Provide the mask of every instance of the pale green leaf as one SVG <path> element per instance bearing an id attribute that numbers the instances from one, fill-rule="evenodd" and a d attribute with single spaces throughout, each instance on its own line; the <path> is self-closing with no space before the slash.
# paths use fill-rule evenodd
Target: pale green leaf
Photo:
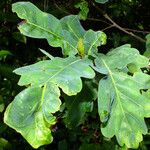
<path id="1" fill-rule="evenodd" d="M 50 54 L 44 50 L 39 48 L 40 51 L 44 54 L 50 59 L 51 59 L 55 58 Z"/>
<path id="2" fill-rule="evenodd" d="M 149 62 L 148 58 L 145 57 L 139 54 L 139 51 L 134 48 L 130 48 L 132 47 L 128 44 L 125 45 L 121 46 L 112 50 L 113 51 L 108 52 L 107 55 L 101 54 L 99 54 L 99 57 L 101 57 L 101 59 L 96 59 L 95 63 L 97 64 L 97 68 L 101 74 L 102 73 L 107 74 L 108 72 L 108 70 L 105 65 L 103 61 L 102 60 L 104 59 L 106 64 L 109 66 L 110 66 L 111 70 L 115 70 L 116 69 L 120 70 L 125 68 L 130 64 L 134 65 L 136 67 L 136 71 L 131 69 L 128 71 L 135 72 L 140 70 L 140 68 L 147 67 Z"/>
<path id="3" fill-rule="evenodd" d="M 35 148 L 37 148 L 42 145 L 51 143 L 53 139 L 51 133 L 50 129 L 51 125 L 55 124 L 56 120 L 52 113 L 54 113 L 59 110 L 61 103 L 60 98 L 59 100 L 60 93 L 58 87 L 50 83 L 48 83 L 43 86 L 45 87 L 30 87 L 26 89 L 17 95 L 12 103 L 7 107 L 4 118 L 4 122 L 18 132 L 22 134 L 23 137 Z"/>
<path id="4" fill-rule="evenodd" d="M 58 47 L 62 45 L 62 39 L 61 32 L 62 30 L 60 22 L 58 19 L 51 15 L 41 11 L 36 6 L 29 2 L 17 2 L 19 3 L 14 3 L 12 6 L 12 11 L 17 13 L 18 17 L 25 20 L 19 24 L 19 29 L 21 33 L 27 36 L 35 38 L 40 38 L 40 39 L 44 38 L 48 40 L 48 41 L 51 46 Z"/>
<path id="5" fill-rule="evenodd" d="M 80 8 L 80 11 L 78 15 L 81 20 L 86 20 L 87 18 L 88 12 L 89 14 L 88 2 L 84 0 L 80 0 L 80 2 L 78 2 L 75 6 L 75 8 Z"/>
<path id="6" fill-rule="evenodd" d="M 113 50 L 106 55 L 101 55 L 97 58 L 95 62 L 96 66 L 99 72 L 105 74 L 105 77 L 101 79 L 99 83 L 98 96 L 98 109 L 101 121 L 104 123 L 101 129 L 103 135 L 109 138 L 116 136 L 118 141 L 121 146 L 126 145 L 130 148 L 137 148 L 139 144 L 143 139 L 142 134 L 147 134 L 147 129 L 146 125 L 144 121 L 144 117 L 150 117 L 150 102 L 149 98 L 139 92 L 142 89 L 146 89 L 150 87 L 150 79 L 149 75 L 147 75 L 141 72 L 137 72 L 132 76 L 128 75 L 124 69 L 128 64 L 132 63 L 139 67 L 145 67 L 139 63 L 135 60 L 137 60 L 141 57 L 137 50 L 131 48 L 127 45 L 126 45 Z M 146 66 L 148 62 L 145 61 Z"/>
<path id="7" fill-rule="evenodd" d="M 77 15 L 73 15 L 67 16 L 59 20 L 52 15 L 41 11 L 36 6 L 29 2 L 17 2 L 12 5 L 12 8 L 13 12 L 16 12 L 19 18 L 23 19 L 23 20 L 19 25 L 19 29 L 21 33 L 27 36 L 35 38 L 46 39 L 51 46 L 56 47 L 61 47 L 64 55 L 68 55 L 70 56 L 75 55 L 81 51 L 77 48 L 81 47 L 77 45 L 79 45 L 79 41 L 84 40 L 82 44 L 88 44 L 88 46 L 84 45 L 82 48 L 86 47 L 85 52 L 87 52 L 92 50 L 96 51 L 98 46 L 102 45 L 105 43 L 106 39 L 106 35 L 102 32 L 98 31 L 99 32 L 92 32 L 92 34 L 91 35 L 91 30 L 86 32 L 83 28 L 80 23 L 79 18 Z M 90 33 L 91 38 L 87 37 L 90 31 Z M 85 53 L 86 56 L 89 53 Z"/>
<path id="8" fill-rule="evenodd" d="M 107 0 L 94 0 L 98 3 L 99 3 L 103 4 L 109 1 Z"/>
<path id="9" fill-rule="evenodd" d="M 17 69 L 14 72 L 17 74 L 21 75 L 21 77 L 19 81 L 19 85 L 29 85 L 27 84 L 36 85 L 43 85 L 48 82 L 51 82 L 57 85 L 68 95 L 74 95 L 81 91 L 82 87 L 81 77 L 88 78 L 93 78 L 95 74 L 94 72 L 89 66 L 91 63 L 91 61 L 85 58 L 86 59 L 81 59 L 74 57 L 69 57 L 67 58 L 55 58 L 51 60 L 41 61 L 35 64 Z"/>
<path id="10" fill-rule="evenodd" d="M 27 39 L 24 35 L 19 32 L 13 32 L 12 34 L 13 38 L 20 42 L 24 43 L 25 45 L 27 41 Z"/>
<path id="11" fill-rule="evenodd" d="M 149 58 L 150 56 L 150 35 L 149 33 L 146 37 L 146 50 L 144 54 L 145 56 Z"/>

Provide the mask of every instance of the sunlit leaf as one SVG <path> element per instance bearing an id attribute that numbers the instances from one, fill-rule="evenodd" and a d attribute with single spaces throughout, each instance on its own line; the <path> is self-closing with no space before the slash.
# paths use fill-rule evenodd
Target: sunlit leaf
<path id="1" fill-rule="evenodd" d="M 52 114 L 61 109 L 60 108 L 61 102 L 59 98 L 60 94 L 59 87 L 68 95 L 74 95 L 81 91 L 82 85 L 81 77 L 88 78 L 93 78 L 95 74 L 91 67 L 90 68 L 91 61 L 87 59 L 81 59 L 74 57 L 70 57 L 66 58 L 55 58 L 51 60 L 42 61 L 35 64 L 17 69 L 14 72 L 22 76 L 19 81 L 19 85 L 30 85 L 29 87 L 17 95 L 14 100 L 7 108 L 5 113 L 4 122 L 11 127 L 21 134 L 35 149 L 42 145 L 47 144 L 52 142 L 52 137 L 50 129 L 51 125 L 56 124 L 55 118 Z"/>
<path id="2" fill-rule="evenodd" d="M 150 35 L 149 33 L 146 37 L 146 50 L 144 54 L 145 56 L 149 58 L 150 56 Z"/>
<path id="3" fill-rule="evenodd" d="M 23 20 L 19 25 L 19 29 L 21 33 L 27 36 L 35 38 L 46 39 L 51 46 L 56 47 L 61 47 L 64 55 L 73 55 L 78 54 L 80 50 L 78 46 L 80 40 L 82 39 L 83 41 L 84 47 L 86 47 L 90 49 L 85 49 L 85 52 L 87 52 L 94 49 L 94 51 L 96 51 L 98 46 L 103 45 L 104 41 L 103 35 L 107 36 L 103 32 L 97 31 L 99 32 L 95 32 L 93 31 L 91 35 L 90 33 L 91 38 L 87 38 L 87 36 L 91 30 L 86 32 L 83 28 L 80 23 L 79 18 L 77 15 L 70 15 L 65 17 L 60 20 L 53 16 L 53 15 L 43 12 L 36 7 L 36 6 L 29 2 L 18 2 L 14 4 L 13 3 L 12 8 L 13 12 L 16 12 L 19 18 L 23 19 Z M 85 53 L 86 55 L 89 53 Z"/>
<path id="4" fill-rule="evenodd" d="M 98 109 L 101 121 L 104 123 L 101 129 L 103 135 L 109 138 L 113 137 L 115 135 L 118 141 L 121 146 L 126 145 L 130 148 L 137 148 L 139 144 L 143 139 L 142 134 L 147 134 L 147 129 L 146 125 L 144 121 L 144 117 L 150 117 L 150 102 L 149 98 L 141 94 L 139 90 L 149 88 L 150 80 L 149 76 L 141 72 L 137 72 L 132 76 L 128 75 L 124 69 L 128 64 L 132 63 L 140 67 L 140 62 L 134 61 L 141 57 L 137 50 L 129 47 L 128 45 L 125 45 L 113 50 L 106 55 L 101 55 L 97 58 L 95 62 L 97 67 L 101 73 L 105 74 L 105 77 L 101 79 L 99 83 L 98 102 Z M 148 64 L 148 61 L 145 61 L 145 68 Z M 147 60 L 146 56 L 144 60 Z"/>
<path id="5" fill-rule="evenodd" d="M 0 50 L 0 58 L 3 57 L 4 57 L 8 55 L 12 55 L 12 53 L 10 51 L 6 50 Z"/>
<path id="6" fill-rule="evenodd" d="M 14 100 L 7 108 L 5 113 L 4 122 L 18 132 L 21 133 L 24 138 L 35 148 L 37 148 L 42 145 L 51 143 L 53 139 L 51 133 L 50 129 L 51 125 L 55 124 L 56 120 L 54 116 L 52 114 L 59 110 L 61 102 L 59 98 L 60 94 L 59 89 L 54 85 L 50 83 L 48 83 L 43 86 L 45 87 L 30 87 L 26 89 L 17 95 Z"/>
<path id="7" fill-rule="evenodd" d="M 43 85 L 47 82 L 51 82 L 58 85 L 66 94 L 70 95 L 74 95 L 81 91 L 82 87 L 81 77 L 88 78 L 93 78 L 95 74 L 94 75 L 94 71 L 88 66 L 91 64 L 91 61 L 85 58 L 86 59 L 81 59 L 74 57 L 69 57 L 67 58 L 57 58 L 50 60 L 42 61 L 35 64 L 17 69 L 14 72 L 17 74 L 21 75 L 21 77 L 19 81 L 19 85 L 29 85 L 27 84 L 36 85 Z"/>

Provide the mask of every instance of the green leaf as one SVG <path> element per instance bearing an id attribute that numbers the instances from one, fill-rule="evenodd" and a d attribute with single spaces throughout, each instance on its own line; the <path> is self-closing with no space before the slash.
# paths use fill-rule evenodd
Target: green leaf
<path id="1" fill-rule="evenodd" d="M 8 55 L 12 55 L 10 51 L 6 50 L 0 50 L 0 57 L 4 57 Z"/>
<path id="2" fill-rule="evenodd" d="M 109 1 L 107 0 L 94 0 L 98 3 L 99 3 L 103 4 Z"/>
<path id="3" fill-rule="evenodd" d="M 25 36 L 19 32 L 13 32 L 13 34 L 12 34 L 14 39 L 16 39 L 18 41 L 26 44 L 27 40 Z"/>
<path id="4" fill-rule="evenodd" d="M 96 32 L 90 29 L 90 30 L 87 31 L 84 36 L 84 40 L 82 41 L 84 41 L 85 53 L 89 55 L 95 56 L 95 54 L 97 51 L 97 47 L 103 45 L 104 45 L 106 44 L 106 40 L 107 38 L 105 33 L 100 31 L 98 31 Z"/>
<path id="5" fill-rule="evenodd" d="M 85 118 L 84 119 L 86 111 L 87 112 L 91 112 L 93 109 L 93 99 L 94 101 L 97 97 L 97 90 L 94 86 L 96 85 L 91 81 L 86 81 L 84 84 L 82 91 L 75 96 L 70 96 L 72 97 L 65 96 L 65 103 L 67 110 L 64 119 L 66 126 L 70 128 L 73 128 L 79 125 L 84 122 Z"/>
<path id="6" fill-rule="evenodd" d="M 26 85 L 30 84 L 30 86 L 26 89 L 17 95 L 12 103 L 7 107 L 4 118 L 4 122 L 11 127 L 21 134 L 35 149 L 42 145 L 47 144 L 52 142 L 52 136 L 50 130 L 51 125 L 55 124 L 55 118 L 52 114 L 61 109 L 60 108 L 61 102 L 59 98 L 60 94 L 59 86 L 67 95 L 74 95 L 81 91 L 82 85 L 81 77 L 88 78 L 93 78 L 95 74 L 93 70 L 90 67 L 91 61 L 87 59 L 81 59 L 73 57 L 69 57 L 67 58 L 55 58 L 51 60 L 47 60 L 39 62 L 35 64 L 17 69 L 14 72 L 22 76 L 19 81 L 19 85 Z"/>
<path id="7" fill-rule="evenodd" d="M 35 38 L 43 38 L 47 39 L 50 45 L 56 47 L 58 47 L 62 45 L 62 39 L 61 32 L 62 30 L 60 22 L 58 19 L 51 15 L 43 12 L 36 7 L 36 6 L 29 2 L 17 2 L 12 5 L 12 11 L 17 13 L 18 17 L 24 20 L 19 25 L 19 27 L 18 27 L 21 33 L 27 36 Z"/>
<path id="8" fill-rule="evenodd" d="M 30 87 L 26 89 L 17 95 L 12 103 L 7 107 L 4 118 L 4 122 L 18 132 L 21 133 L 24 138 L 35 148 L 37 148 L 42 145 L 51 143 L 53 139 L 51 133 L 50 129 L 51 125 L 55 124 L 56 120 L 54 116 L 52 114 L 59 110 L 61 103 L 60 99 L 59 98 L 60 94 L 59 90 L 57 86 L 52 84 L 53 83 L 48 83 L 43 86 L 45 87 Z"/>
<path id="9" fill-rule="evenodd" d="M 95 62 L 96 66 L 99 72 L 105 74 L 105 77 L 101 79 L 99 83 L 98 96 L 98 109 L 101 121 L 102 121 L 103 125 L 101 129 L 103 135 L 109 138 L 111 138 L 115 135 L 120 145 L 122 146 L 125 144 L 129 148 L 137 148 L 139 144 L 143 139 L 142 134 L 147 134 L 147 129 L 146 125 L 144 121 L 144 117 L 150 117 L 150 107 L 149 98 L 141 94 L 140 91 L 142 89 L 148 88 L 150 84 L 150 80 L 149 76 L 141 72 L 137 72 L 132 76 L 128 75 L 124 68 L 126 68 L 128 64 L 132 63 L 139 67 L 142 65 L 136 61 L 134 61 L 141 57 L 137 50 L 129 47 L 129 45 L 125 45 L 120 47 L 113 50 L 106 55 L 101 55 L 97 58 Z M 145 63 L 147 66 L 148 62 L 147 60 L 147 64 Z"/>
<path id="10" fill-rule="evenodd" d="M 1 95 L 0 96 L 0 113 L 4 111 L 5 106 Z"/>
<path id="11" fill-rule="evenodd" d="M 146 50 L 144 54 L 144 56 L 148 57 L 149 59 L 150 55 L 150 35 L 149 33 L 146 37 Z"/>
<path id="12" fill-rule="evenodd" d="M 19 81 L 19 85 L 29 85 L 27 84 L 36 85 L 43 85 L 48 82 L 51 82 L 58 85 L 67 95 L 74 95 L 81 91 L 82 87 L 81 77 L 88 78 L 93 78 L 95 74 L 94 72 L 89 66 L 91 63 L 91 61 L 85 58 L 86 59 L 81 59 L 74 57 L 69 57 L 67 58 L 55 58 L 51 60 L 41 61 L 35 64 L 28 66 L 23 67 L 15 70 L 14 72 L 17 74 L 21 75 L 21 77 Z"/>
<path id="13" fill-rule="evenodd" d="M 72 15 L 70 15 L 65 17 L 60 20 L 61 21 L 62 29 L 63 27 L 62 34 L 64 38 L 64 39 L 68 41 L 68 43 L 65 43 L 63 47 L 63 49 L 66 49 L 65 55 L 69 55 L 70 53 L 72 54 L 76 54 L 78 51 L 78 41 L 83 38 L 83 37 L 85 33 L 85 31 L 81 25 L 79 20 L 78 16 Z M 73 46 L 70 46 L 71 45 Z"/>
<path id="14" fill-rule="evenodd" d="M 92 50 L 96 51 L 97 50 L 97 46 L 103 45 L 105 37 L 104 39 L 104 33 L 99 31 L 98 32 L 94 32 L 94 30 L 90 35 L 93 37 L 89 38 L 87 36 L 91 30 L 86 32 L 81 25 L 78 16 L 74 15 L 67 16 L 59 20 L 52 15 L 41 11 L 36 6 L 29 2 L 17 2 L 12 5 L 12 10 L 17 13 L 18 17 L 24 20 L 19 25 L 19 29 L 21 33 L 27 36 L 35 38 L 47 39 L 48 42 L 51 46 L 56 47 L 61 47 L 64 55 L 70 55 L 68 56 L 76 55 L 78 52 L 80 56 L 80 54 L 79 41 L 83 40 L 83 42 L 84 47 L 82 47 L 83 50 L 85 46 L 86 47 L 90 49 L 85 49 L 85 55 L 89 54 L 87 52 Z M 84 45 L 85 44 L 89 45 L 88 46 Z M 85 40 L 87 39 L 88 41 Z"/>
<path id="15" fill-rule="evenodd" d="M 76 4 L 75 7 L 76 8 L 80 8 L 80 11 L 78 15 L 81 20 L 86 20 L 87 18 L 88 12 L 89 14 L 88 2 L 84 0 L 82 0 Z"/>
<path id="16" fill-rule="evenodd" d="M 50 54 L 44 50 L 39 48 L 40 51 L 50 59 L 51 59 L 55 58 Z"/>
<path id="17" fill-rule="evenodd" d="M 6 139 L 2 138 L 0 138 L 0 149 L 3 150 L 7 149 L 5 150 L 10 149 L 11 149 L 11 145 L 10 144 Z"/>
<path id="18" fill-rule="evenodd" d="M 96 32 L 90 29 L 91 30 L 86 31 L 83 29 L 79 21 L 78 16 L 70 15 L 71 16 L 67 16 L 61 19 L 61 23 L 64 30 L 65 28 L 64 35 L 64 36 L 67 40 L 68 38 L 69 43 L 73 43 L 71 44 L 75 46 L 73 47 L 76 47 L 78 53 L 82 55 L 81 56 L 85 54 L 86 55 L 93 55 L 96 51 L 97 53 L 97 47 L 102 45 L 106 44 L 106 34 L 104 32 L 98 31 Z M 69 47 L 67 48 L 69 51 L 72 51 L 72 47 L 70 47 L 71 49 L 69 50 Z"/>
<path id="19" fill-rule="evenodd" d="M 96 59 L 95 61 L 97 65 L 97 69 L 100 73 L 107 74 L 108 72 L 108 70 L 102 60 L 104 59 L 107 65 L 111 67 L 111 70 L 115 70 L 117 69 L 119 70 L 124 69 L 129 65 L 130 68 L 130 64 L 136 66 L 136 71 L 138 70 L 139 72 L 140 68 L 147 67 L 149 62 L 148 58 L 145 57 L 139 54 L 138 50 L 134 49 L 136 48 L 130 48 L 132 47 L 128 44 L 125 45 L 121 46 L 112 50 L 113 51 L 108 52 L 107 55 L 101 54 L 99 54 L 99 57 L 103 58 L 101 59 Z M 129 68 L 129 71 L 134 72 L 133 70 Z"/>

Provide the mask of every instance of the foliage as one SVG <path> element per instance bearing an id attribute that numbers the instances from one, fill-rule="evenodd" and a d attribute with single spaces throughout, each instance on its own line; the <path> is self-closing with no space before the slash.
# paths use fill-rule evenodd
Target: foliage
<path id="1" fill-rule="evenodd" d="M 107 0 L 94 0 L 98 3 L 102 3 L 103 4 L 109 1 Z"/>
<path id="2" fill-rule="evenodd" d="M 115 136 L 121 147 L 125 145 L 129 148 L 138 148 L 139 144 L 143 139 L 142 134 L 147 134 L 148 132 L 144 119 L 150 117 L 149 94 L 143 94 L 144 91 L 150 88 L 150 80 L 149 75 L 142 72 L 141 68 L 145 68 L 148 67 L 148 58 L 145 57 L 139 54 L 138 50 L 127 44 L 116 48 L 110 51 L 106 55 L 99 53 L 97 47 L 106 44 L 106 34 L 100 31 L 85 30 L 80 23 L 78 16 L 72 15 L 66 16 L 59 20 L 52 15 L 41 11 L 36 6 L 29 2 L 19 2 L 13 4 L 12 10 L 23 20 L 18 27 L 21 33 L 30 37 L 42 39 L 47 39 L 50 46 L 57 47 L 61 47 L 64 58 L 50 56 L 51 60 L 44 60 L 31 65 L 19 68 L 14 71 L 16 74 L 21 75 L 18 85 L 27 87 L 19 93 L 6 109 L 4 117 L 4 122 L 23 136 L 34 148 L 38 148 L 39 146 L 51 143 L 53 140 L 52 133 L 51 135 L 53 125 L 57 123 L 57 115 L 58 111 L 65 113 L 63 117 L 67 127 L 72 128 L 79 126 L 86 121 L 86 113 L 95 111 L 95 103 L 98 103 L 98 111 L 101 123 L 101 131 L 104 136 L 108 138 Z M 83 146 L 79 149 L 84 149 L 89 145 Z"/>
<path id="3" fill-rule="evenodd" d="M 78 15 L 81 21 L 82 20 L 86 20 L 89 12 L 88 4 L 87 1 L 83 0 L 82 0 L 76 4 L 75 7 L 76 8 L 80 8 L 80 11 Z"/>
<path id="4" fill-rule="evenodd" d="M 146 50 L 144 54 L 145 56 L 150 57 L 150 35 L 149 33 L 146 37 Z"/>
<path id="5" fill-rule="evenodd" d="M 36 139 L 39 130 L 45 135 L 44 140 L 38 139 L 33 143 L 37 146 L 39 150 L 54 149 L 63 150 L 71 149 L 75 150 L 80 149 L 103 149 L 124 150 L 129 149 L 125 146 L 118 146 L 124 143 L 134 146 L 142 140 L 139 145 L 139 150 L 149 150 L 150 141 L 149 133 L 150 125 L 150 120 L 146 116 L 149 105 L 142 104 L 140 98 L 145 102 L 150 99 L 149 86 L 149 71 L 148 60 L 138 53 L 142 54 L 149 58 L 149 45 L 149 18 L 150 9 L 148 8 L 149 0 L 110 0 L 104 3 L 96 3 L 96 0 L 65 0 L 51 1 L 45 0 L 39 1 L 29 0 L 43 11 L 43 14 L 48 14 L 60 23 L 61 31 L 60 29 L 62 39 L 60 41 L 61 45 L 54 44 L 50 46 L 43 37 L 30 38 L 27 32 L 27 36 L 18 32 L 17 26 L 20 27 L 28 22 L 33 23 L 27 19 L 32 18 L 29 14 L 26 19 L 20 20 L 15 13 L 12 13 L 12 3 L 19 1 L 17 0 L 1 0 L 0 8 L 0 23 L 1 27 L 0 32 L 0 116 L 0 150 L 12 150 L 16 149 L 23 150 L 30 150 L 34 149 L 26 141 L 27 139 L 31 143 L 30 137 L 34 136 Z M 63 87 L 69 84 L 63 85 L 61 89 L 56 78 L 52 78 L 50 84 L 43 80 L 49 72 L 47 66 L 45 71 L 39 68 L 38 72 L 44 77 L 40 80 L 44 81 L 43 86 L 37 79 L 34 83 L 32 76 L 39 78 L 37 73 L 30 75 L 29 84 L 21 86 L 16 85 L 20 77 L 12 70 L 21 66 L 27 66 L 20 69 L 35 66 L 41 62 L 55 62 L 55 60 L 75 59 L 90 63 L 88 66 L 95 72 L 95 76 L 92 80 L 83 77 L 79 77 L 82 82 L 81 90 L 74 95 L 69 95 L 63 91 Z M 32 110 L 34 111 L 22 112 L 26 115 L 34 114 L 28 118 L 31 119 L 30 126 L 18 128 L 25 122 L 21 122 L 20 125 L 10 123 L 15 129 L 14 131 L 4 123 L 3 117 L 9 107 L 14 103 L 18 105 L 18 97 L 25 91 L 30 91 L 26 96 L 32 98 L 32 102 L 27 98 L 21 99 L 29 110 L 26 101 L 30 102 L 29 104 L 38 106 Z M 125 130 L 130 134 L 129 126 L 134 124 L 132 139 L 128 134 L 126 139 L 120 136 L 126 137 L 126 133 L 123 132 L 125 123 Z M 113 116 L 119 111 L 121 117 L 124 113 L 128 121 L 122 117 L 120 121 L 117 116 L 112 120 Z M 50 89 L 47 95 L 43 98 L 40 97 L 44 90 Z M 31 131 L 32 136 L 25 136 L 26 129 Z M 21 111 L 21 108 L 15 106 L 15 109 L 10 112 Z M 37 19 L 41 21 L 38 31 L 44 21 L 37 16 Z M 35 127 L 35 125 L 42 125 L 42 127 L 37 126 L 34 130 L 30 130 L 31 126 Z M 22 73 L 21 78 L 25 81 L 26 75 Z M 61 77 L 61 84 L 69 74 L 67 73 L 65 78 Z M 15 113 L 14 116 L 19 116 L 24 120 L 25 117 Z M 47 40 L 53 36 L 48 32 Z M 48 30 L 51 31 L 52 26 L 48 24 Z M 80 37 L 76 38 L 74 33 L 78 33 Z M 39 93 L 34 93 L 34 89 L 38 89 Z M 38 140 L 43 144 L 45 145 L 40 147 Z M 136 142 L 133 141 L 135 136 L 138 137 Z M 76 48 L 73 52 L 71 45 Z M 131 112 L 134 119 L 130 119 Z M 72 18 L 76 19 L 70 24 Z M 98 40 L 95 45 L 91 43 Z M 41 99 L 45 100 L 41 105 Z M 134 99 L 133 103 L 129 96 Z M 147 132 L 142 138 L 139 137 Z M 107 35 L 107 45 L 106 42 L 106 37 L 105 32 Z M 8 116 L 13 116 L 12 114 L 8 113 Z M 69 27 L 70 25 L 73 30 L 71 31 Z M 40 98 L 35 99 L 39 94 Z M 68 41 L 70 45 L 65 45 Z M 136 47 L 138 51 L 135 49 L 130 47 Z M 117 123 L 122 120 L 122 124 Z M 109 68 L 110 75 L 106 66 Z M 115 85 L 111 80 L 114 79 Z M 51 103 L 53 99 L 57 100 Z M 139 122 L 142 125 L 139 128 Z M 120 111 L 121 106 L 124 108 Z M 54 114 L 51 110 L 56 111 Z M 19 134 L 15 131 L 22 132 Z M 33 90 L 33 94 L 29 93 Z M 48 95 L 52 95 L 48 99 Z M 99 105 L 102 101 L 103 105 Z M 146 101 L 145 97 L 149 98 Z M 44 115 L 49 114 L 49 117 Z M 35 65 L 28 65 L 33 63 Z M 107 92 L 109 94 L 102 94 Z M 116 24 L 121 27 L 120 29 Z M 47 107 L 51 108 L 50 111 Z M 46 35 L 47 33 L 42 31 Z M 77 14 L 78 16 L 72 15 Z M 21 134 L 25 137 L 24 139 Z M 131 45 L 125 43 L 130 43 Z"/>

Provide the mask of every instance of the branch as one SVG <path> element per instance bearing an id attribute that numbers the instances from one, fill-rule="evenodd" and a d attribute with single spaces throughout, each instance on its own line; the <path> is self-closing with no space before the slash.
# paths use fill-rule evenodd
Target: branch
<path id="1" fill-rule="evenodd" d="M 110 27 L 108 28 L 115 27 L 127 34 L 133 37 L 141 42 L 144 42 L 145 44 L 146 41 L 140 37 L 136 35 L 131 32 L 128 31 L 124 28 L 119 25 L 110 18 L 107 13 L 106 13 L 98 7 L 91 1 L 90 2 L 103 16 L 112 23 L 112 26 L 108 26 Z M 106 31 L 106 28 L 105 29 Z"/>
<path id="2" fill-rule="evenodd" d="M 62 12 L 66 14 L 66 15 L 70 15 L 70 12 L 67 11 L 58 6 L 56 2 L 54 1 L 56 0 L 53 0 L 55 7 L 61 11 Z"/>
<path id="3" fill-rule="evenodd" d="M 150 33 L 150 31 L 144 31 L 132 29 L 128 28 L 124 28 L 125 30 L 135 32 L 139 33 L 148 34 Z"/>
<path id="4" fill-rule="evenodd" d="M 113 24 L 101 30 L 102 31 L 108 30 L 109 29 L 115 27 Z"/>

